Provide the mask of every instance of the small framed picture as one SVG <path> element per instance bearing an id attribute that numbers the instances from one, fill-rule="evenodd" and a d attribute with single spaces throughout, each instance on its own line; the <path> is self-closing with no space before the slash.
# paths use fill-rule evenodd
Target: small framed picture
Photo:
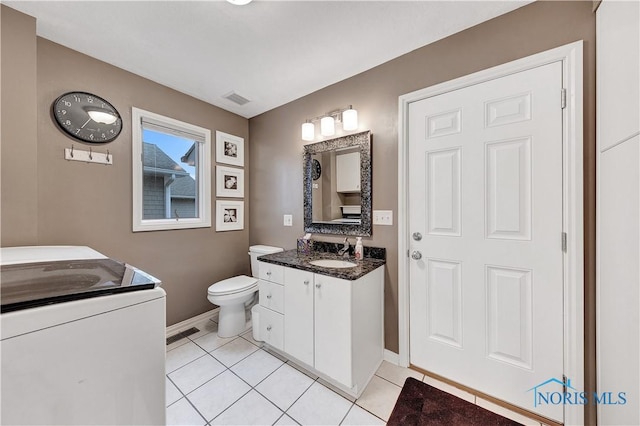
<path id="1" fill-rule="evenodd" d="M 216 162 L 242 167 L 244 166 L 244 138 L 228 134 L 220 131 L 216 131 Z"/>
<path id="2" fill-rule="evenodd" d="M 216 168 L 216 196 L 220 197 L 239 198 L 244 198 L 244 170 L 236 168 L 222 166 L 218 165 Z"/>
<path id="3" fill-rule="evenodd" d="M 244 229 L 244 201 L 224 200 L 216 200 L 216 231 L 227 231 L 240 230 Z"/>

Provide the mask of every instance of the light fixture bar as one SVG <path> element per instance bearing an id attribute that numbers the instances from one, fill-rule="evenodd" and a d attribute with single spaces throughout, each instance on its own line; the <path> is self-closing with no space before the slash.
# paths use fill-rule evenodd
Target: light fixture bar
<path id="1" fill-rule="evenodd" d="M 357 110 L 353 109 L 352 104 L 347 107 L 338 109 L 331 111 L 319 116 L 308 119 L 302 125 L 302 139 L 306 141 L 312 141 L 315 137 L 315 127 L 313 123 L 320 121 L 321 135 L 324 136 L 333 136 L 335 133 L 335 122 L 343 122 L 343 130 L 348 131 L 357 130 L 358 124 Z"/>

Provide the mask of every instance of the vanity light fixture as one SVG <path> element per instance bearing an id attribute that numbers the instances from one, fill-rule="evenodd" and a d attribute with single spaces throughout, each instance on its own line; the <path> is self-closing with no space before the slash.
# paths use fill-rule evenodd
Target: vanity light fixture
<path id="1" fill-rule="evenodd" d="M 323 136 L 331 136 L 335 135 L 335 122 L 342 122 L 343 130 L 348 131 L 358 130 L 358 122 L 357 111 L 350 105 L 348 107 L 332 111 L 320 116 L 308 119 L 302 125 L 302 140 L 307 141 L 313 141 L 315 137 L 315 127 L 314 122 L 320 121 L 320 134 Z"/>

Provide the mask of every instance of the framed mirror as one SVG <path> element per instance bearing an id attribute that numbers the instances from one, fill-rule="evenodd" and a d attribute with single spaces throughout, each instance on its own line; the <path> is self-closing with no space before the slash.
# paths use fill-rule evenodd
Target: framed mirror
<path id="1" fill-rule="evenodd" d="M 371 131 L 366 131 L 304 146 L 303 178 L 304 192 L 304 231 L 310 233 L 345 235 L 370 236 L 372 231 L 372 190 Z"/>

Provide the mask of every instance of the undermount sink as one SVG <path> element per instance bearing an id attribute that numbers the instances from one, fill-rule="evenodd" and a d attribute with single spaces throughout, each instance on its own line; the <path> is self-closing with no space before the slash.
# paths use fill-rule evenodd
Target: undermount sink
<path id="1" fill-rule="evenodd" d="M 351 268 L 357 266 L 357 264 L 352 262 L 342 260 L 330 259 L 318 259 L 320 260 L 315 260 L 308 262 L 312 265 L 321 267 L 336 268 Z"/>

